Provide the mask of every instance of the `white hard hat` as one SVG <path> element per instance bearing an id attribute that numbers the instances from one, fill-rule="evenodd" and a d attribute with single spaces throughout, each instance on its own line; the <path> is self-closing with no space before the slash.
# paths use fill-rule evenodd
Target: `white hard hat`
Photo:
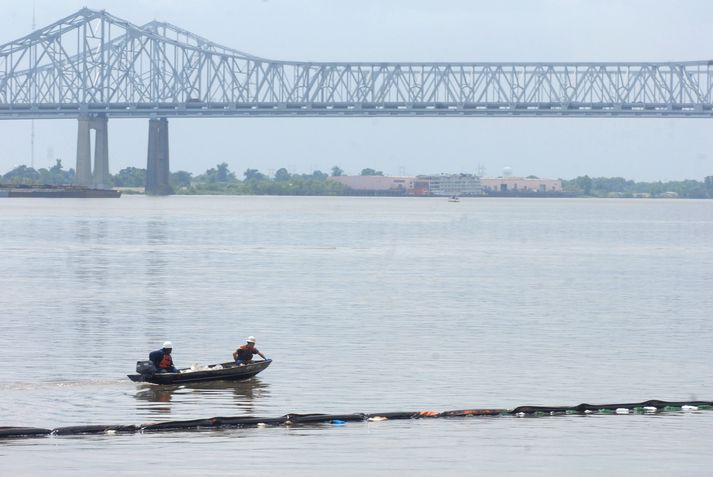
<path id="1" fill-rule="evenodd" d="M 162 346 L 163 349 L 172 349 L 172 343 L 169 341 L 165 341 Z"/>
<path id="2" fill-rule="evenodd" d="M 250 343 L 254 343 L 252 344 L 256 343 L 256 340 L 254 336 L 250 336 L 247 338 L 247 342 Z"/>

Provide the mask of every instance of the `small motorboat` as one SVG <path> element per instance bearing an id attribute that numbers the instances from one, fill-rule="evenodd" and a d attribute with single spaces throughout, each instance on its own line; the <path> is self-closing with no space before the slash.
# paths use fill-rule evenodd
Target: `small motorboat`
<path id="1" fill-rule="evenodd" d="M 459 197 L 454 195 L 455 196 L 451 196 L 448 200 L 450 202 L 458 202 L 460 201 Z"/>
<path id="2" fill-rule="evenodd" d="M 224 380 L 230 380 L 234 381 L 247 379 L 256 375 L 268 367 L 272 362 L 271 358 L 266 360 L 256 361 L 241 365 L 231 362 L 209 365 L 205 367 L 179 369 L 177 373 L 156 373 L 155 369 L 150 361 L 141 361 L 137 362 L 137 374 L 131 374 L 127 375 L 133 382 L 144 382 L 167 385 L 194 382 Z"/>

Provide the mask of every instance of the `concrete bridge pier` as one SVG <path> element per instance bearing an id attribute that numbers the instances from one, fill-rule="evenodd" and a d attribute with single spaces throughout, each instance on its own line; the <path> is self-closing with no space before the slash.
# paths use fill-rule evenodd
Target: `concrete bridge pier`
<path id="1" fill-rule="evenodd" d="M 79 185 L 102 189 L 110 187 L 110 177 L 108 163 L 108 118 L 104 115 L 99 116 L 81 116 L 78 120 L 76 175 L 75 181 Z M 94 168 L 92 173 L 91 140 L 91 129 L 95 130 Z"/>
<path id="2" fill-rule="evenodd" d="M 75 171 L 76 175 L 75 180 L 78 185 L 87 186 L 91 186 L 92 182 L 91 157 L 90 142 L 91 142 L 90 133 L 90 120 L 87 116 L 79 118 L 78 123 L 77 148 L 76 168 Z"/>
<path id="3" fill-rule="evenodd" d="M 104 116 L 94 118 L 95 140 L 94 171 L 93 172 L 93 187 L 100 189 L 110 188 L 111 182 L 109 171 L 108 148 L 108 118 Z"/>
<path id="4" fill-rule="evenodd" d="M 167 118 L 149 119 L 148 151 L 147 158 L 146 189 L 145 190 L 146 194 L 155 195 L 170 195 L 174 192 L 170 184 L 169 155 L 168 128 L 168 122 Z"/>

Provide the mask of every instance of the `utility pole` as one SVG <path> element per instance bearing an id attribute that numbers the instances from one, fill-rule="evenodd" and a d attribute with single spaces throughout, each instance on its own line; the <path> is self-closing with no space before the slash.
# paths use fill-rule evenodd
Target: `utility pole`
<path id="1" fill-rule="evenodd" d="M 35 147 L 35 124 L 34 119 L 31 119 L 31 168 L 34 169 Z M 32 32 L 34 32 L 36 27 L 35 20 L 35 0 L 33 0 L 32 11 Z M 37 56 L 36 53 L 36 44 L 33 48 L 33 61 L 36 61 Z M 35 66 L 30 65 L 32 69 Z M 34 95 L 32 99 L 36 99 Z"/>

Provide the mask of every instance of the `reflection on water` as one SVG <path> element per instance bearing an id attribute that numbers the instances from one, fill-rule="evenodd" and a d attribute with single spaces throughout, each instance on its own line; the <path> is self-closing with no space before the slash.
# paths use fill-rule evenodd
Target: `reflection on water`
<path id="1" fill-rule="evenodd" d="M 97 328 L 106 326 L 111 319 L 111 313 L 102 297 L 100 292 L 109 288 L 110 275 L 112 266 L 112 259 L 108 253 L 108 249 L 99 245 L 105 242 L 109 234 L 107 220 L 98 219 L 90 220 L 86 218 L 79 218 L 73 224 L 73 242 L 75 246 L 65 258 L 65 266 L 73 272 L 68 281 L 75 287 L 73 305 L 73 324 L 80 333 L 85 333 Z"/>
<path id="2" fill-rule="evenodd" d="M 257 378 L 253 378 L 243 381 L 216 381 L 200 383 L 188 383 L 177 385 L 166 385 L 140 384 L 134 396 L 138 401 L 137 410 L 154 414 L 168 414 L 172 412 L 172 408 L 180 408 L 181 414 L 188 408 L 197 406 L 204 415 L 215 404 L 216 410 L 234 406 L 241 412 L 237 414 L 255 414 L 255 400 L 269 398 L 269 384 Z M 232 406 L 227 404 L 232 401 Z"/>
<path id="3" fill-rule="evenodd" d="M 145 227 L 145 233 L 146 249 L 140 258 L 144 272 L 144 292 L 145 307 L 147 314 L 151 316 L 153 322 L 159 329 L 170 326 L 171 320 L 169 290 L 168 284 L 169 278 L 169 266 L 164 249 L 169 243 L 167 221 L 153 219 L 146 222 Z"/>

